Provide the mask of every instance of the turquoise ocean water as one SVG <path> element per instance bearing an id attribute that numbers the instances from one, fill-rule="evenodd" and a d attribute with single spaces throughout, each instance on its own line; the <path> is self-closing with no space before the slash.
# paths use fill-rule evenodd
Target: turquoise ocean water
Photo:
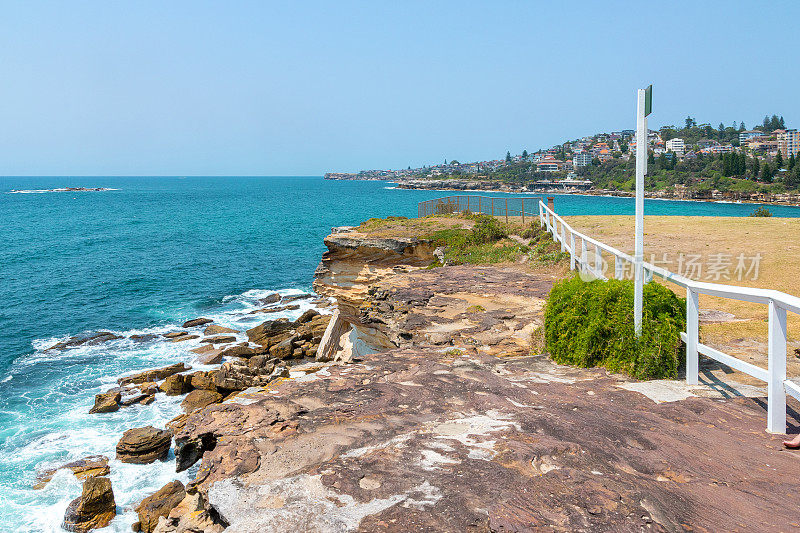
<path id="1" fill-rule="evenodd" d="M 313 272 L 324 249 L 322 240 L 332 226 L 357 224 L 368 218 L 392 215 L 416 216 L 418 202 L 452 193 L 399 190 L 384 182 L 326 181 L 321 178 L 249 177 L 212 178 L 190 177 L 53 177 L 45 178 L 0 178 L 0 483 L 0 531 L 59 531 L 66 504 L 80 493 L 80 484 L 64 471 L 41 491 L 30 488 L 37 470 L 95 453 L 112 457 L 111 476 L 120 513 L 109 531 L 129 531 L 136 514 L 129 510 L 143 498 L 174 478 L 187 482 L 193 471 L 176 474 L 171 461 L 148 466 L 126 465 L 113 460 L 115 443 L 126 428 L 151 424 L 161 427 L 179 412 L 179 399 L 161 396 L 150 406 L 132 406 L 111 414 L 88 415 L 95 394 L 112 387 L 117 377 L 132 371 L 182 361 L 191 362 L 191 342 L 174 344 L 160 340 L 138 343 L 125 339 L 58 352 L 45 349 L 68 336 L 105 329 L 124 335 L 168 332 L 188 318 L 205 315 L 240 331 L 265 319 L 247 313 L 258 306 L 258 298 L 277 290 L 287 294 L 310 291 Z M 755 205 L 646 200 L 647 214 L 747 216 Z M 556 206 L 560 214 L 633 214 L 633 199 L 557 195 Z M 38 190 L 80 186 L 113 188 L 102 192 L 51 192 L 12 194 L 11 190 Z M 800 216 L 800 208 L 769 207 L 776 216 Z M 304 300 L 301 309 L 281 315 L 293 318 L 312 304 Z"/>

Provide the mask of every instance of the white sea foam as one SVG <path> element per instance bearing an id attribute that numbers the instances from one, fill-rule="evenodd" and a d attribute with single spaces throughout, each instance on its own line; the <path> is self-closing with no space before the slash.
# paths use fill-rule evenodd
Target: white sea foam
<path id="1" fill-rule="evenodd" d="M 60 471 L 44 490 L 32 490 L 36 472 L 90 455 L 104 455 L 110 458 L 111 479 L 119 514 L 106 531 L 128 532 L 137 518 L 133 508 L 138 502 L 170 481 L 177 479 L 187 483 L 194 475 L 198 466 L 176 475 L 172 452 L 167 461 L 146 465 L 132 465 L 119 462 L 115 457 L 115 446 L 123 432 L 130 428 L 150 425 L 162 428 L 180 412 L 181 396 L 172 397 L 159 394 L 152 404 L 126 407 L 112 413 L 88 414 L 94 395 L 115 386 L 117 378 L 134 372 L 180 362 L 191 364 L 194 371 L 213 368 L 197 364 L 196 355 L 189 351 L 201 345 L 200 338 L 174 343 L 161 335 L 181 328 L 182 321 L 196 316 L 181 316 L 179 321 L 150 327 L 111 332 L 124 337 L 92 345 L 82 345 L 61 351 L 48 349 L 69 336 L 33 340 L 34 352 L 15 361 L 8 375 L 0 382 L 3 386 L 20 387 L 8 382 L 19 374 L 21 383 L 46 371 L 47 386 L 34 384 L 16 392 L 17 409 L 3 412 L 14 417 L 13 427 L 0 428 L 0 461 L 5 478 L 0 480 L 0 531 L 59 532 L 67 504 L 80 494 L 80 484 L 69 471 Z M 199 313 L 220 325 L 238 330 L 237 341 L 247 341 L 245 329 L 269 319 L 285 317 L 293 320 L 306 310 L 314 307 L 311 301 L 315 295 L 293 301 L 300 308 L 272 313 L 249 313 L 266 306 L 258 300 L 276 292 L 283 296 L 306 294 L 298 289 L 254 290 L 224 298 L 220 306 L 211 313 Z M 145 343 L 132 341 L 130 335 L 158 335 Z M 191 333 L 199 333 L 203 328 L 195 328 Z"/>

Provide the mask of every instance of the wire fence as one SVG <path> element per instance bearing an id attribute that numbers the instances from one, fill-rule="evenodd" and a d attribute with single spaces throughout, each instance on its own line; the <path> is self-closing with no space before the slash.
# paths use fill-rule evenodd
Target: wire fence
<path id="1" fill-rule="evenodd" d="M 418 203 L 418 216 L 423 217 L 433 215 L 444 215 L 463 212 L 482 214 L 498 217 L 505 217 L 507 222 L 509 217 L 521 217 L 523 225 L 527 217 L 531 221 L 539 217 L 539 201 L 543 199 L 537 196 L 517 197 L 494 197 L 470 195 L 460 195 L 456 196 L 449 196 Z"/>

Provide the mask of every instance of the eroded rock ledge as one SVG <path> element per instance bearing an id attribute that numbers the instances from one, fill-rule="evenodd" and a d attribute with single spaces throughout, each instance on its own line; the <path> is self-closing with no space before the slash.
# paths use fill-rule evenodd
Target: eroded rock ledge
<path id="1" fill-rule="evenodd" d="M 201 464 L 181 503 L 159 518 L 155 532 L 210 531 L 250 532 L 271 531 L 658 531 L 754 529 L 776 532 L 796 527 L 796 506 L 786 504 L 796 492 L 796 455 L 765 445 L 762 406 L 750 399 L 691 398 L 680 402 L 656 404 L 641 394 L 621 388 L 629 381 L 604 371 L 560 367 L 532 350 L 530 336 L 541 322 L 541 311 L 551 280 L 513 267 L 445 267 L 427 270 L 433 250 L 431 243 L 412 239 L 375 238 L 345 229 L 325 239 L 329 249 L 315 277 L 315 290 L 338 301 L 338 316 L 329 324 L 317 353 L 328 347 L 321 361 L 292 367 L 289 379 L 273 380 L 186 415 L 174 429 L 179 469 Z"/>

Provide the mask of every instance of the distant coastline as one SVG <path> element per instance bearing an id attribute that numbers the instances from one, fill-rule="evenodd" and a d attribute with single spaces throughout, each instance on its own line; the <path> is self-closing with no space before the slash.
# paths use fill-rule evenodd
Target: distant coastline
<path id="1" fill-rule="evenodd" d="M 324 177 L 329 180 L 388 181 L 395 183 L 397 189 L 407 189 L 430 190 L 446 192 L 479 192 L 545 194 L 569 194 L 591 196 L 633 197 L 635 192 L 612 189 L 600 189 L 594 188 L 586 189 L 566 187 L 552 188 L 531 188 L 526 185 L 514 185 L 491 180 L 459 179 L 411 179 L 403 180 L 374 177 L 362 177 L 357 174 L 343 173 L 326 173 Z M 800 207 L 800 194 L 769 194 L 759 193 L 738 195 L 711 190 L 708 196 L 693 196 L 686 191 L 665 190 L 645 191 L 645 198 L 652 199 L 710 202 L 713 203 L 735 203 L 764 204 Z"/>

